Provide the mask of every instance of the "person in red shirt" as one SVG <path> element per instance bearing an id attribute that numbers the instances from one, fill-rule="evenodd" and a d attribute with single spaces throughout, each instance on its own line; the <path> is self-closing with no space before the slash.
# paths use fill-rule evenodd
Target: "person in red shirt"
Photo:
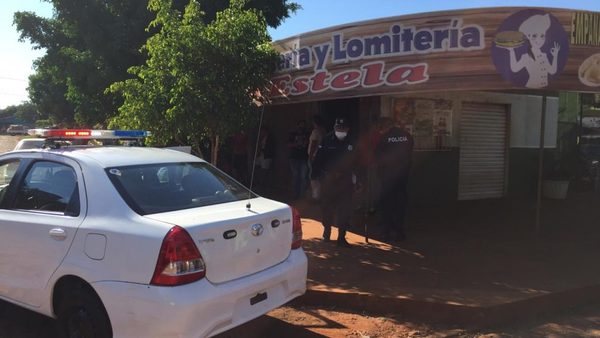
<path id="1" fill-rule="evenodd" d="M 360 182 L 366 183 L 366 187 L 363 187 L 361 197 L 361 207 L 365 207 L 368 212 L 373 213 L 379 200 L 379 186 L 376 171 L 377 164 L 375 157 L 375 150 L 381 138 L 381 133 L 378 120 L 373 124 L 368 132 L 365 136 L 360 138 L 359 145 Z"/>
<path id="2" fill-rule="evenodd" d="M 308 154 L 309 134 L 306 128 L 306 124 L 304 120 L 299 120 L 296 127 L 289 135 L 288 143 L 290 168 L 292 175 L 292 183 L 294 194 L 294 200 L 303 197 L 308 181 Z"/>
<path id="3" fill-rule="evenodd" d="M 310 135 L 309 140 L 308 153 L 309 175 L 310 176 L 312 172 L 312 167 L 315 156 L 318 148 L 326 134 L 326 132 L 322 118 L 317 115 L 313 117 L 313 129 Z M 310 179 L 311 191 L 311 196 L 314 201 L 318 201 L 320 198 L 320 183 L 318 180 Z"/>

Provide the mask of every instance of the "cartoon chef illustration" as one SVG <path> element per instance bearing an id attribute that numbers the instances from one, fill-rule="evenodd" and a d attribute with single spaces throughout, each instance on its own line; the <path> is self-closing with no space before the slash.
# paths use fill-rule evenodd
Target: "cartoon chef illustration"
<path id="1" fill-rule="evenodd" d="M 549 15 L 545 15 L 534 15 L 521 24 L 519 31 L 523 33 L 529 42 L 530 46 L 530 53 L 523 55 L 520 60 L 517 60 L 515 52 L 513 48 L 509 48 L 511 69 L 513 72 L 517 72 L 524 68 L 529 72 L 529 79 L 525 87 L 532 88 L 542 88 L 548 86 L 548 74 L 556 75 L 558 60 L 558 54 L 560 50 L 560 45 L 554 41 L 554 46 L 550 51 L 553 62 L 549 61 L 546 53 L 542 52 L 541 48 L 546 43 L 546 35 L 551 23 Z"/>
<path id="2" fill-rule="evenodd" d="M 527 16 L 520 15 L 520 25 L 511 17 L 504 23 L 513 27 L 502 27 L 494 38 L 494 48 L 508 50 L 508 56 L 506 52 L 493 55 L 496 66 L 503 76 L 516 84 L 529 88 L 543 88 L 548 86 L 550 77 L 558 74 L 565 66 L 568 49 L 568 42 L 565 42 L 566 34 L 558 22 L 553 25 L 553 17 L 549 14 L 537 10 L 535 14 L 531 13 Z M 502 58 L 508 58 L 507 62 L 499 62 L 499 54 L 503 54 Z M 517 76 L 517 72 L 523 75 L 521 77 Z M 562 48 L 566 48 L 565 52 L 561 52 Z"/>

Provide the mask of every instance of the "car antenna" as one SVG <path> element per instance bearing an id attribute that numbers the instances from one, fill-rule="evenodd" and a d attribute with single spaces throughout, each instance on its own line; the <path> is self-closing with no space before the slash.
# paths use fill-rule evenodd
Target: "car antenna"
<path id="1" fill-rule="evenodd" d="M 250 184 L 248 192 L 248 201 L 246 205 L 247 210 L 251 210 L 251 197 L 255 173 L 256 159 L 261 136 L 261 131 L 264 113 L 264 105 L 261 105 L 260 111 L 260 115 L 258 129 L 258 133 L 256 139 L 254 156 L 252 162 L 252 168 L 250 180 Z"/>

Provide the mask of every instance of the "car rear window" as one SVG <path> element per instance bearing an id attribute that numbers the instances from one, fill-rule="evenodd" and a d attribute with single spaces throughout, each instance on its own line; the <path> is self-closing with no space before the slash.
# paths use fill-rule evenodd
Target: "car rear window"
<path id="1" fill-rule="evenodd" d="M 20 141 L 19 141 L 15 147 L 14 150 L 23 150 L 30 149 L 41 148 L 45 145 L 45 140 L 41 139 L 40 140 L 36 139 L 24 139 Z"/>
<path id="2" fill-rule="evenodd" d="M 246 188 L 209 164 L 202 162 L 192 162 L 190 163 L 173 163 L 114 167 L 106 169 L 107 174 L 117 190 L 128 204 L 137 214 L 144 215 L 186 209 L 230 202 L 257 197 Z"/>

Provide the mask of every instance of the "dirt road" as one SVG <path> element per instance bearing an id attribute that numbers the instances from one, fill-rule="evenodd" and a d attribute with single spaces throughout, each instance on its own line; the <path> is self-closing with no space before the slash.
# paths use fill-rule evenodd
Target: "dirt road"
<path id="1" fill-rule="evenodd" d="M 3 153 L 12 150 L 18 142 L 19 140 L 23 138 L 23 136 L 0 135 L 0 153 Z"/>
<path id="2" fill-rule="evenodd" d="M 240 327 L 219 336 L 221 338 L 248 337 L 263 337 L 267 338 L 284 337 L 327 337 L 340 338 L 344 337 L 369 338 L 379 337 L 383 338 L 400 337 L 457 337 L 490 338 L 545 337 L 600 337 L 600 309 L 595 305 L 573 309 L 566 309 L 561 313 L 543 316 L 538 319 L 509 324 L 484 330 L 471 330 L 458 327 L 444 326 L 433 323 L 420 323 L 412 322 L 399 315 L 373 316 L 364 313 L 360 314 L 329 309 L 301 308 L 286 307 L 273 311 L 267 315 Z"/>
<path id="3" fill-rule="evenodd" d="M 356 338 L 421 337 L 469 337 L 480 338 L 519 337 L 600 337 L 600 308 L 593 306 L 570 310 L 551 316 L 546 316 L 534 321 L 522 322 L 482 331 L 472 331 L 462 328 L 444 327 L 436 324 L 411 322 L 398 315 L 388 315 L 384 317 L 374 316 L 364 313 L 359 314 L 336 309 L 322 309 L 288 306 L 273 311 L 268 314 L 216 337 L 221 338 L 232 338 L 242 337 L 247 338 L 304 337 L 308 338 L 331 337 L 335 338 L 350 337 Z M 5 302 L 0 301 L 0 338 L 55 338 L 55 333 L 53 320 Z"/>

